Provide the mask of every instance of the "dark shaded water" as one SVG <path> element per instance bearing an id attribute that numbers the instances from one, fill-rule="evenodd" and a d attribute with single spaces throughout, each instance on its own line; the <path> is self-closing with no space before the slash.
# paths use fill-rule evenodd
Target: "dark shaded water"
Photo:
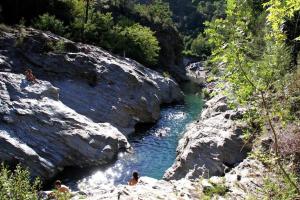
<path id="1" fill-rule="evenodd" d="M 178 142 L 182 135 L 185 129 L 187 124 L 191 123 L 201 112 L 203 103 L 199 86 L 191 84 L 183 85 L 183 90 L 185 93 L 184 105 L 175 105 L 162 108 L 161 112 L 161 116 L 158 122 L 153 126 L 146 130 L 137 132 L 129 137 L 128 139 L 133 148 L 134 153 L 120 153 L 116 162 L 104 169 L 89 170 L 89 171 L 77 173 L 76 177 L 74 173 L 63 181 L 74 188 L 81 187 L 91 187 L 101 184 L 114 183 L 112 184 L 126 183 L 130 179 L 132 171 L 137 170 L 141 176 L 147 176 L 159 179 L 163 176 L 164 172 L 173 164 L 176 156 L 176 150 Z"/>

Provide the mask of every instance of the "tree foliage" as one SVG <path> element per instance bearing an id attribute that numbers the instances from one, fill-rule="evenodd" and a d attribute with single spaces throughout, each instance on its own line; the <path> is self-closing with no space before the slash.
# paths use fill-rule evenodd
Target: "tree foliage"
<path id="1" fill-rule="evenodd" d="M 40 16 L 34 21 L 33 26 L 38 29 L 48 31 L 50 31 L 56 34 L 63 35 L 65 32 L 65 27 L 62 21 L 58 20 L 55 16 L 50 15 L 47 13 Z"/>
<path id="2" fill-rule="evenodd" d="M 129 6 L 127 1 L 115 1 L 111 2 L 101 1 L 95 1 L 89 0 L 89 4 L 84 0 L 63 0 L 63 1 L 69 9 L 70 19 L 66 25 L 54 16 L 46 13 L 38 17 L 34 22 L 33 26 L 39 29 L 50 31 L 69 38 L 73 40 L 100 46 L 108 50 L 121 55 L 125 55 L 147 65 L 153 65 L 157 63 L 158 56 L 160 48 L 159 44 L 154 32 L 147 28 L 124 16 L 117 19 L 113 17 L 112 13 L 108 12 L 101 13 L 99 7 L 100 6 L 108 5 L 113 6 Z M 170 12 L 166 4 L 161 1 L 156 1 L 153 5 L 148 8 L 139 5 L 137 9 L 139 13 L 145 17 L 149 15 L 153 21 L 153 23 L 171 23 Z"/>
<path id="3" fill-rule="evenodd" d="M 164 26 L 173 26 L 172 15 L 172 13 L 170 9 L 169 4 L 161 0 L 155 0 L 148 4 L 136 4 L 134 7 L 134 11 L 138 13 L 140 16 L 145 17 L 151 22 L 152 22 L 155 24 L 160 24 Z"/>
<path id="4" fill-rule="evenodd" d="M 128 56 L 137 60 L 142 60 L 148 65 L 152 65 L 156 64 L 160 48 L 157 40 L 154 36 L 154 32 L 149 29 L 151 28 L 144 27 L 138 24 L 133 24 L 133 25 L 125 27 L 125 28 L 120 27 L 119 30 L 116 28 L 117 33 L 119 37 L 119 43 L 116 45 L 115 50 L 120 52 L 122 51 Z"/>
<path id="5" fill-rule="evenodd" d="M 200 33 L 196 38 L 192 41 L 190 49 L 191 49 L 192 55 L 195 55 L 202 58 L 202 59 L 206 59 L 206 57 L 210 55 L 211 49 L 211 45 L 208 43 L 207 38 L 206 36 Z"/>
<path id="6" fill-rule="evenodd" d="M 284 125 L 286 121 L 291 119 L 288 102 L 292 95 L 287 93 L 286 86 L 290 84 L 291 64 L 291 47 L 285 43 L 286 35 L 283 28 L 285 23 L 288 18 L 292 17 L 295 12 L 300 10 L 299 2 L 291 1 L 271 0 L 264 4 L 266 10 L 257 10 L 257 1 L 253 0 L 227 0 L 226 19 L 217 19 L 212 22 L 207 24 L 208 27 L 205 32 L 209 37 L 209 41 L 214 47 L 211 60 L 214 64 L 221 63 L 225 64 L 225 73 L 224 78 L 232 84 L 232 90 L 228 92 L 239 99 L 239 103 L 248 105 L 253 104 L 257 107 L 262 109 L 263 118 L 270 128 L 273 135 L 275 156 L 277 160 L 277 165 L 286 179 L 293 185 L 299 193 L 299 189 L 296 184 L 289 176 L 283 165 L 278 146 L 278 133 L 273 124 L 273 118 L 279 118 Z"/>
<path id="7" fill-rule="evenodd" d="M 3 200 L 37 200 L 38 198 L 38 191 L 40 187 L 40 183 L 39 179 L 34 180 L 36 181 L 31 182 L 30 179 L 30 175 L 28 171 L 18 166 L 16 168 L 13 172 L 3 165 L 2 164 L 0 171 L 0 199 Z"/>

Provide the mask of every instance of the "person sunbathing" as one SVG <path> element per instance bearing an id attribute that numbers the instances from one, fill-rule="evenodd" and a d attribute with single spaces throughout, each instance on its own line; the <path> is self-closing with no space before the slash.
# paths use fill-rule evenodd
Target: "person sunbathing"
<path id="1" fill-rule="evenodd" d="M 139 177 L 138 172 L 133 172 L 132 177 L 132 179 L 128 182 L 129 183 L 127 184 L 132 186 L 137 184 L 138 182 Z"/>
<path id="2" fill-rule="evenodd" d="M 58 181 L 55 181 L 55 188 L 60 192 L 69 193 L 70 191 L 68 187 L 64 185 L 63 186 L 60 180 L 56 180 Z"/>
<path id="3" fill-rule="evenodd" d="M 54 186 L 56 191 L 54 192 L 52 192 L 48 194 L 48 198 L 52 199 L 56 199 L 57 195 L 59 196 L 61 194 L 66 194 L 66 195 L 70 194 L 70 189 L 66 186 L 62 184 L 60 180 L 56 180 Z"/>
<path id="4" fill-rule="evenodd" d="M 25 72 L 26 80 L 32 83 L 37 83 L 36 77 L 34 76 L 31 69 L 26 69 Z"/>

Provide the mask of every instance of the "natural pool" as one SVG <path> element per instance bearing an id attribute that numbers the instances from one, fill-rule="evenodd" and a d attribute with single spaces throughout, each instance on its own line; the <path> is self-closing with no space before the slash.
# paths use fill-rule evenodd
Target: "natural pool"
<path id="1" fill-rule="evenodd" d="M 112 183 L 114 184 L 125 183 L 129 180 L 133 171 L 138 171 L 141 176 L 147 176 L 159 179 L 163 176 L 164 172 L 173 164 L 176 156 L 176 150 L 178 142 L 184 132 L 186 125 L 190 123 L 197 118 L 201 111 L 203 104 L 200 87 L 190 83 L 183 86 L 183 90 L 185 94 L 184 104 L 165 107 L 161 109 L 161 116 L 158 122 L 154 125 L 146 130 L 140 130 L 133 134 L 128 139 L 133 148 L 133 153 L 120 153 L 117 161 L 113 164 L 105 168 L 90 170 L 87 172 L 76 173 L 71 172 L 72 175 L 64 179 L 64 182 L 74 188 L 81 187 L 81 186 L 88 187 L 97 186 L 95 185 Z"/>

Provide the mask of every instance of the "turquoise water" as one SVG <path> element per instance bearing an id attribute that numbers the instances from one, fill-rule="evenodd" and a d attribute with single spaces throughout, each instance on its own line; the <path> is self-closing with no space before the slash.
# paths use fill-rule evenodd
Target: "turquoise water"
<path id="1" fill-rule="evenodd" d="M 129 141 L 134 150 L 134 156 L 133 163 L 130 163 L 131 170 L 137 170 L 141 176 L 147 176 L 159 179 L 163 176 L 164 172 L 172 165 L 175 160 L 176 154 L 176 150 L 179 140 L 182 136 L 187 124 L 196 119 L 202 108 L 202 101 L 201 94 L 197 95 L 194 93 L 196 89 L 188 88 L 193 86 L 187 84 L 185 91 L 186 94 L 185 99 L 185 104 L 166 107 L 162 109 L 160 120 L 154 126 L 144 133 L 137 133 L 131 137 L 129 137 Z"/>
<path id="2" fill-rule="evenodd" d="M 161 112 L 161 116 L 158 122 L 153 126 L 147 130 L 139 131 L 129 137 L 128 139 L 133 148 L 133 153 L 120 153 L 117 161 L 112 165 L 104 169 L 97 169 L 82 177 L 74 178 L 71 182 L 89 187 L 93 185 L 112 183 L 114 184 L 127 183 L 130 178 L 133 171 L 138 171 L 141 176 L 147 176 L 159 179 L 163 176 L 164 172 L 172 165 L 175 159 L 178 142 L 186 128 L 186 125 L 190 123 L 197 118 L 201 111 L 203 103 L 199 86 L 188 84 L 182 87 L 185 94 L 184 104 L 180 105 L 174 105 L 162 108 Z"/>

